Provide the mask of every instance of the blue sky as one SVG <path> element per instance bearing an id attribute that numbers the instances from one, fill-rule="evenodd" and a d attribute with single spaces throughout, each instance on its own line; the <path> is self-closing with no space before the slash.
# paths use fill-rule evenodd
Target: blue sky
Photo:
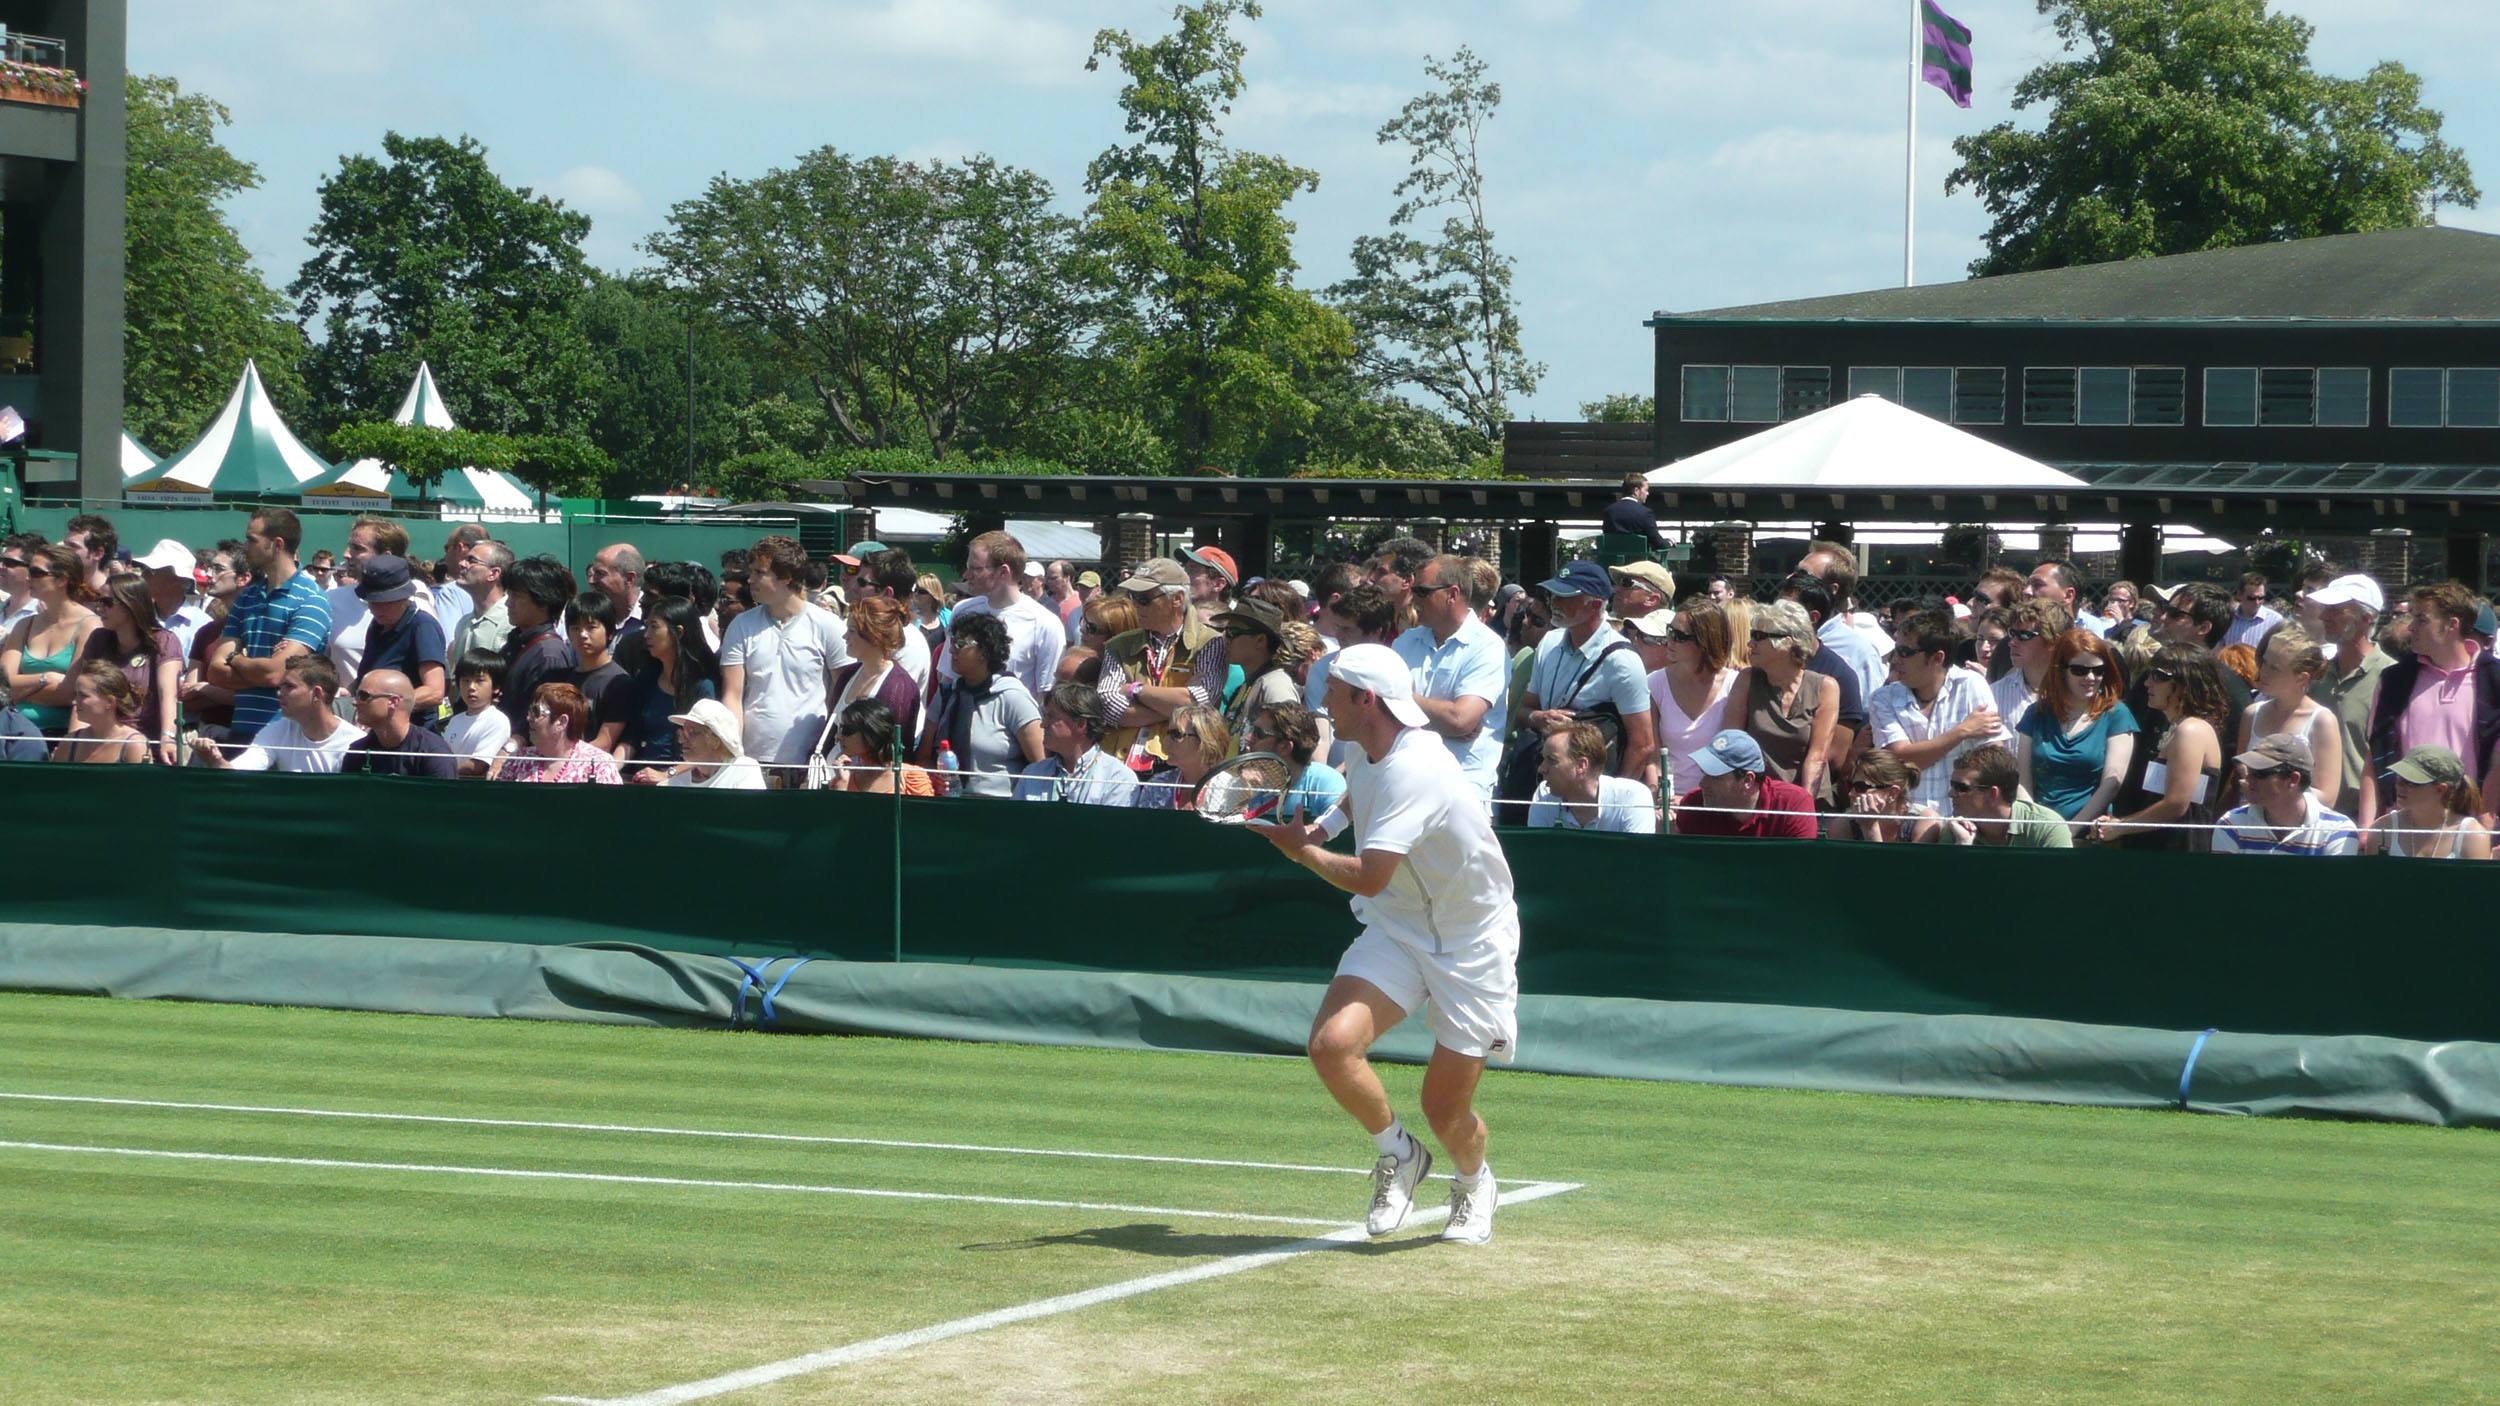
<path id="1" fill-rule="evenodd" d="M 1305 287 L 1341 277 L 1350 240 L 1384 226 L 1403 157 L 1374 143 L 1376 128 L 1423 85 L 1422 58 L 1473 45 L 1505 92 L 1484 152 L 1492 216 L 1502 247 L 1514 257 L 1527 348 L 1551 370 L 1520 414 L 1575 419 L 1579 401 L 1650 385 L 1649 313 L 1897 285 L 1901 261 L 1907 0 L 1614 0 L 1268 1 L 1265 18 L 1246 28 L 1248 88 L 1228 131 L 1237 146 L 1279 154 L 1320 173 L 1321 187 L 1292 206 Z M 319 183 L 344 153 L 376 150 L 383 131 L 476 136 L 505 180 L 556 195 L 593 218 L 592 262 L 619 271 L 644 262 L 636 244 L 715 175 L 754 176 L 819 145 L 920 158 L 986 153 L 1040 171 L 1077 210 L 1085 163 L 1119 136 L 1116 78 L 1083 69 L 1094 32 L 1109 25 L 1147 36 L 1168 27 L 1169 1 L 740 0 L 688 5 L 646 0 L 130 2 L 130 60 L 133 71 L 169 74 L 233 109 L 228 146 L 260 168 L 265 186 L 234 201 L 234 221 L 272 282 L 287 282 L 303 261 Z M 2281 5 L 2318 26 L 2312 57 L 2325 72 L 2354 76 L 2385 57 L 2414 69 L 2492 198 L 2442 222 L 2500 232 L 2500 91 L 2490 81 L 2500 6 L 2487 0 L 2301 0 Z M 1975 35 L 1977 97 L 1966 113 L 1932 88 L 1919 90 L 1918 266 L 1921 282 L 1960 278 L 1987 223 L 1974 196 L 1943 194 L 1952 138 L 2005 119 L 2014 81 L 2056 49 L 2031 0 L 1948 0 Z"/>

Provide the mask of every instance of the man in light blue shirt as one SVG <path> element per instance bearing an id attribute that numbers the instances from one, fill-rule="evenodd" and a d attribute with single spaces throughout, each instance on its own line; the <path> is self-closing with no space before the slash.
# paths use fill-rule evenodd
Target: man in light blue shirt
<path id="1" fill-rule="evenodd" d="M 1490 799 L 1497 781 L 1501 757 L 1501 730 L 1507 715 L 1509 660 L 1502 639 L 1481 621 L 1468 594 L 1473 577 L 1465 558 L 1446 554 L 1430 558 L 1411 579 L 1412 601 L 1420 624 L 1400 635 L 1392 646 L 1412 672 L 1413 697 L 1426 716 L 1426 728 L 1444 742 L 1467 776 Z"/>
<path id="2" fill-rule="evenodd" d="M 1604 568 L 1594 561 L 1577 560 L 1543 585 L 1556 626 L 1540 643 L 1530 674 L 1525 725 L 1547 734 L 1575 722 L 1576 715 L 1612 703 L 1622 726 L 1621 758 L 1612 773 L 1654 786 L 1659 753 L 1646 673 L 1631 643 L 1604 621 L 1612 586 Z"/>

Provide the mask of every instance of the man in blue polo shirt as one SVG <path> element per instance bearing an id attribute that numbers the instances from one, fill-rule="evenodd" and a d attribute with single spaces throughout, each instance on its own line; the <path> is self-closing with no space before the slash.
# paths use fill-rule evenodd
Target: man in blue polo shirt
<path id="1" fill-rule="evenodd" d="M 1604 620 L 1613 585 L 1601 564 L 1585 559 L 1571 562 L 1559 575 L 1543 583 L 1556 627 L 1540 642 L 1529 679 L 1525 724 L 1545 734 L 1570 725 L 1580 715 L 1612 704 L 1621 724 L 1621 755 L 1611 774 L 1645 780 L 1659 753 L 1645 669 L 1630 643 Z"/>
<path id="2" fill-rule="evenodd" d="M 276 689 L 290 657 L 326 648 L 331 618 L 322 592 L 297 565 L 303 530 L 293 511 L 273 506 L 256 512 L 249 521 L 244 548 L 254 581 L 238 595 L 203 671 L 208 682 L 231 690 L 234 696 L 230 741 L 246 744 L 279 714 Z"/>
<path id="3" fill-rule="evenodd" d="M 1419 623 L 1397 637 L 1392 647 L 1411 670 L 1414 701 L 1426 718 L 1425 728 L 1442 740 L 1468 778 L 1490 800 L 1501 763 L 1501 730 L 1506 718 L 1509 666 L 1502 638 L 1481 621 L 1468 598 L 1470 573 L 1466 558 L 1445 554 L 1430 558 L 1412 578 L 1411 598 Z"/>

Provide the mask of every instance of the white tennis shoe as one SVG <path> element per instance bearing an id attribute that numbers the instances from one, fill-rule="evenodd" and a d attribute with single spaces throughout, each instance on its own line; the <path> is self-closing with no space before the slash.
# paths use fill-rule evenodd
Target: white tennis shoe
<path id="1" fill-rule="evenodd" d="M 1471 1245 L 1484 1245 L 1492 1238 L 1494 1213 L 1498 1202 L 1496 1183 L 1487 1175 L 1473 1191 L 1461 1180 L 1453 1179 L 1448 1219 L 1442 1237 L 1443 1241 Z"/>
<path id="2" fill-rule="evenodd" d="M 1376 1163 L 1373 1175 L 1374 1191 L 1366 1225 L 1368 1233 L 1375 1237 L 1391 1234 L 1403 1226 L 1411 1213 L 1416 1188 L 1428 1174 L 1433 1160 L 1428 1149 L 1409 1139 L 1415 1155 L 1407 1159 L 1383 1154 Z"/>

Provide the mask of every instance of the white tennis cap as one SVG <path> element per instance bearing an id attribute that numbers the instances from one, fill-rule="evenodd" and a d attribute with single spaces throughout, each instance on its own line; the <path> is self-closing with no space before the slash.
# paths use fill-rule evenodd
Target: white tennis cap
<path id="1" fill-rule="evenodd" d="M 1427 718 L 1413 700 L 1411 672 L 1405 661 L 1386 645 L 1367 643 L 1350 645 L 1328 656 L 1331 681 L 1341 680 L 1351 689 L 1373 692 L 1393 717 L 1408 727 L 1425 727 Z"/>
<path id="2" fill-rule="evenodd" d="M 2361 604 L 2376 614 L 2385 612 L 2385 600 L 2383 590 L 2373 578 L 2362 574 L 2349 574 L 2335 579 L 2305 597 L 2312 604 L 2322 608 L 2347 603 Z"/>

